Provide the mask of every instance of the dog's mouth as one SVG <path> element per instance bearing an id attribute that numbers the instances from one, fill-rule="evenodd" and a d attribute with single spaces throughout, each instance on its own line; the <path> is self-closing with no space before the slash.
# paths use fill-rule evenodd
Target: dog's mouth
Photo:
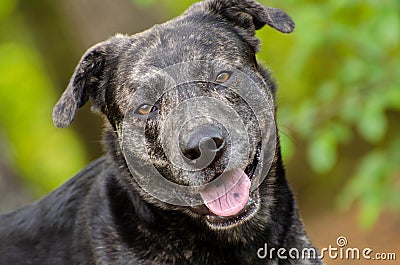
<path id="1" fill-rule="evenodd" d="M 251 191 L 251 183 L 260 160 L 261 144 L 259 144 L 257 148 L 252 162 L 244 169 L 237 168 L 223 173 L 216 179 L 216 183 L 210 183 L 207 187 L 200 191 L 200 195 L 204 202 L 204 204 L 194 207 L 190 207 L 191 211 L 199 215 L 204 216 L 206 221 L 211 227 L 219 229 L 229 228 L 242 223 L 250 219 L 257 211 L 259 207 L 260 201 L 258 189 Z"/>

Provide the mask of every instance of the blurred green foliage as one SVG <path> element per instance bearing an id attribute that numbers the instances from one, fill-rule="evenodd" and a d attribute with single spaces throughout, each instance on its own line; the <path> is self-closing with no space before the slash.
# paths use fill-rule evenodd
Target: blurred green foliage
<path id="1" fill-rule="evenodd" d="M 0 135 L 7 144 L 1 147 L 7 149 L 2 151 L 8 161 L 15 161 L 20 176 L 24 178 L 31 188 L 36 196 L 50 191 L 59 185 L 85 164 L 86 156 L 75 134 L 71 131 L 59 131 L 53 125 L 51 119 L 52 106 L 57 100 L 56 91 L 45 69 L 41 56 L 35 48 L 28 30 L 16 8 L 17 0 L 1 0 L 0 5 L 0 71 L 1 75 L 0 82 Z"/>
<path id="2" fill-rule="evenodd" d="M 348 209 L 356 202 L 360 205 L 360 224 L 366 228 L 371 227 L 377 219 L 381 211 L 386 208 L 400 209 L 400 122 L 400 0 L 356 0 L 352 1 L 338 0 L 317 1 L 311 0 L 301 1 L 297 0 L 271 1 L 259 1 L 265 5 L 283 8 L 292 16 L 296 23 L 296 31 L 288 36 L 267 28 L 256 32 L 262 40 L 262 48 L 258 58 L 272 68 L 281 88 L 278 94 L 279 108 L 278 117 L 285 160 L 290 162 L 296 151 L 296 145 L 291 138 L 295 138 L 306 146 L 307 161 L 317 177 L 314 181 L 318 183 L 324 182 L 324 178 L 336 178 L 339 183 L 343 182 L 344 186 L 337 196 L 337 204 L 339 208 Z M 157 4 L 166 5 L 172 16 L 178 14 L 194 1 L 183 1 L 161 0 Z M 150 3 L 154 1 L 132 0 L 136 4 Z M 351 151 L 343 153 L 338 150 L 346 148 Z M 338 170 L 339 164 L 345 169 Z"/>

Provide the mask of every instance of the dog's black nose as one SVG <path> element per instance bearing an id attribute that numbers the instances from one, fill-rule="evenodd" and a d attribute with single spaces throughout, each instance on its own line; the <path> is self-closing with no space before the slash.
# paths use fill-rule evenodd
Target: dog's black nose
<path id="1" fill-rule="evenodd" d="M 191 132 L 185 137 L 184 136 L 181 142 L 181 147 L 182 153 L 189 162 L 196 165 L 196 167 L 204 167 L 208 165 L 218 157 L 223 151 L 225 145 L 225 141 L 221 131 L 217 128 L 209 125 L 197 128 Z"/>

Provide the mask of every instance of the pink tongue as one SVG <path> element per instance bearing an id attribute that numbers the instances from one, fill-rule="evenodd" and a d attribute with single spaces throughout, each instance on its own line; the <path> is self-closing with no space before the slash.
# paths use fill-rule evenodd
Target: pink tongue
<path id="1" fill-rule="evenodd" d="M 216 181 L 215 179 L 216 184 L 210 184 L 203 190 L 199 192 L 201 196 L 206 205 L 213 214 L 220 216 L 230 216 L 234 215 L 238 213 L 242 210 L 249 200 L 250 180 L 243 170 L 239 169 L 235 169 L 228 172 L 224 172 Z"/>

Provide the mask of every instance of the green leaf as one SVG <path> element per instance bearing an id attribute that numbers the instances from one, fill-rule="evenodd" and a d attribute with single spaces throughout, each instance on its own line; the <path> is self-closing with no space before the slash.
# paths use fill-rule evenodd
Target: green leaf
<path id="1" fill-rule="evenodd" d="M 350 58 L 346 58 L 341 69 L 341 80 L 343 80 L 346 84 L 350 84 L 355 83 L 362 81 L 365 77 L 367 72 L 367 66 L 365 62 L 366 61 L 361 58 L 355 57 L 348 57 Z"/>
<path id="2" fill-rule="evenodd" d="M 330 125 L 332 129 L 332 132 L 335 136 L 338 142 L 343 143 L 347 143 L 351 140 L 352 136 L 352 132 L 348 125 L 344 123 L 334 122 L 333 121 Z"/>
<path id="3" fill-rule="evenodd" d="M 377 40 L 380 44 L 388 49 L 398 47 L 400 40 L 400 26 L 399 9 L 390 7 L 380 9 L 379 19 L 376 24 L 377 26 L 375 29 L 376 33 L 374 33 L 378 36 Z"/>
<path id="4" fill-rule="evenodd" d="M 365 196 L 361 202 L 361 206 L 359 218 L 359 222 L 361 226 L 361 228 L 366 229 L 371 229 L 378 219 L 380 215 L 383 204 L 384 198 L 383 194 L 381 192 L 377 192 L 369 195 L 370 196 Z"/>
<path id="5" fill-rule="evenodd" d="M 332 169 L 336 163 L 337 157 L 337 149 L 336 151 L 337 144 L 336 140 L 332 132 L 328 130 L 324 130 L 317 135 L 308 146 L 308 159 L 313 169 L 318 173 L 325 173 Z"/>
<path id="6" fill-rule="evenodd" d="M 311 135 L 313 131 L 314 133 L 315 124 L 317 120 L 318 110 L 318 108 L 315 103 L 314 103 L 310 100 L 306 100 L 300 104 L 296 112 L 292 112 L 292 115 L 295 115 L 295 125 L 297 132 L 301 134 L 302 136 L 306 138 Z"/>
<path id="7" fill-rule="evenodd" d="M 281 131 L 280 132 L 280 142 L 283 159 L 285 161 L 287 161 L 291 159 L 294 153 L 295 149 L 292 139 L 290 139 L 290 137 Z"/>
<path id="8" fill-rule="evenodd" d="M 386 102 L 388 108 L 392 108 L 398 110 L 400 110 L 400 83 L 393 84 L 395 85 L 386 88 L 384 96 L 385 96 Z"/>
<path id="9" fill-rule="evenodd" d="M 350 124 L 352 124 L 358 121 L 360 116 L 361 116 L 362 110 L 360 106 L 361 106 L 361 101 L 360 96 L 356 93 L 351 93 L 349 92 L 344 96 L 341 110 L 339 116 L 340 114 L 341 120 L 342 119 Z"/>
<path id="10" fill-rule="evenodd" d="M 330 80 L 323 83 L 318 90 L 316 94 L 320 101 L 325 102 L 329 102 L 333 100 L 331 99 L 335 99 L 339 91 L 339 86 L 336 80 Z"/>
<path id="11" fill-rule="evenodd" d="M 382 139 L 387 129 L 387 120 L 384 111 L 381 106 L 380 106 L 374 101 L 378 99 L 370 97 L 369 102 L 364 108 L 358 123 L 358 129 L 359 133 L 363 136 L 363 138 L 372 143 L 376 143 Z"/>
<path id="12" fill-rule="evenodd" d="M 382 209 L 385 205 L 387 198 L 388 189 L 387 182 L 390 170 L 388 166 L 386 154 L 384 151 L 376 151 L 369 153 L 362 159 L 355 175 L 346 186 L 343 191 L 338 197 L 337 202 L 338 206 L 343 209 L 349 209 L 351 205 L 356 201 L 360 201 L 360 212 L 359 221 L 361 226 L 368 229 L 375 223 Z"/>

